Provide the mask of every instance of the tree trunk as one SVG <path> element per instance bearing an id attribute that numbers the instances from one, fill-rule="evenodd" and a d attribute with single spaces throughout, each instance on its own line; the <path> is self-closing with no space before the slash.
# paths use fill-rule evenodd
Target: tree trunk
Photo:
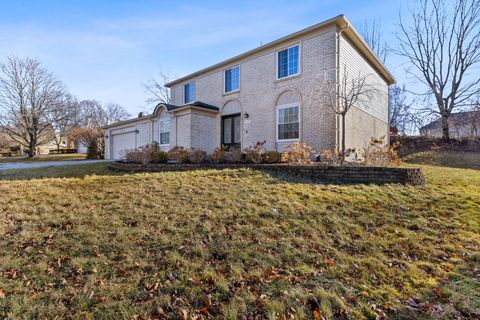
<path id="1" fill-rule="evenodd" d="M 33 158 L 35 155 L 36 144 L 34 140 L 32 139 L 31 138 L 29 145 L 28 157 L 31 158 Z"/>
<path id="2" fill-rule="evenodd" d="M 342 129 L 341 146 L 341 154 L 342 160 L 341 158 L 341 163 L 343 163 L 345 159 L 345 139 L 346 134 L 345 133 L 346 129 L 345 122 L 346 122 L 345 118 L 346 114 L 344 113 L 343 112 L 341 116 L 342 120 Z"/>
<path id="3" fill-rule="evenodd" d="M 445 141 L 449 141 L 450 140 L 449 127 L 448 116 L 444 114 L 442 114 L 441 117 L 442 139 Z"/>

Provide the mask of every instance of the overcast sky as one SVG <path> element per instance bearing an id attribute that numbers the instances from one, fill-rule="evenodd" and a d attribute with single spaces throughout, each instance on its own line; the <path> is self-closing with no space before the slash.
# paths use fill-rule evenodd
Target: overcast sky
<path id="1" fill-rule="evenodd" d="M 399 10 L 408 6 L 406 1 L 375 0 L 351 1 L 320 0 L 314 1 L 249 1 L 229 2 L 223 1 L 97 0 L 56 0 L 14 1 L 0 0 L 0 62 L 10 55 L 36 57 L 61 80 L 65 83 L 69 90 L 80 99 L 96 99 L 102 102 L 117 102 L 133 114 L 141 110 L 150 110 L 154 108 L 145 103 L 146 96 L 142 84 L 162 69 L 178 76 L 182 76 L 291 33 L 343 13 L 357 28 L 365 21 L 381 20 L 385 39 L 393 42 Z M 402 68 L 397 58 L 391 57 L 387 64 L 394 75 L 403 81 Z"/>

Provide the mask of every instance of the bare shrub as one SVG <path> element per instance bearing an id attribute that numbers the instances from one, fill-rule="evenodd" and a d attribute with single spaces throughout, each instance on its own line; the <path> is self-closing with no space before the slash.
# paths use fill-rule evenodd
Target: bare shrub
<path id="1" fill-rule="evenodd" d="M 189 161 L 190 151 L 181 146 L 176 146 L 174 147 L 168 151 L 168 159 L 171 160 L 175 161 L 178 163 L 185 163 Z"/>
<path id="2" fill-rule="evenodd" d="M 222 145 L 222 146 L 216 148 L 212 154 L 212 161 L 217 164 L 225 161 L 226 157 L 226 150 L 225 146 Z"/>
<path id="3" fill-rule="evenodd" d="M 199 149 L 191 149 L 187 151 L 189 152 L 189 160 L 191 163 L 198 164 L 205 162 L 207 155 L 208 154 L 204 151 Z"/>
<path id="4" fill-rule="evenodd" d="M 265 152 L 263 158 L 264 162 L 269 163 L 279 163 L 281 160 L 281 153 L 278 152 L 274 150 L 270 150 Z"/>
<path id="5" fill-rule="evenodd" d="M 385 142 L 385 136 L 380 137 L 379 139 L 371 138 L 371 142 L 363 149 L 363 155 L 364 161 L 366 165 L 377 166 L 397 166 L 401 164 L 401 160 L 396 151 L 400 143 L 397 142 L 390 145 Z"/>
<path id="6" fill-rule="evenodd" d="M 266 142 L 265 140 L 262 142 L 258 142 L 254 145 L 256 146 L 250 147 L 245 149 L 246 156 L 246 160 L 249 162 L 256 163 L 261 163 L 263 159 L 263 147 Z"/>
<path id="7" fill-rule="evenodd" d="M 123 150 L 121 153 L 121 158 L 126 160 L 128 162 L 147 164 L 151 163 L 154 155 L 158 151 L 158 147 L 155 145 L 147 145 L 135 149 L 129 150 Z"/>
<path id="8" fill-rule="evenodd" d="M 316 152 L 312 147 L 305 143 L 298 143 L 298 142 L 291 145 L 287 145 L 284 151 L 281 156 L 281 161 L 284 162 L 291 163 L 304 164 L 311 163 L 311 156 L 315 154 Z"/>
<path id="9" fill-rule="evenodd" d="M 243 154 L 240 148 L 232 148 L 230 152 L 231 153 L 232 161 L 236 163 L 239 163 L 243 161 Z"/>
<path id="10" fill-rule="evenodd" d="M 320 155 L 321 162 L 330 165 L 338 165 L 342 164 L 342 155 L 339 151 L 335 149 L 336 150 L 323 150 Z"/>

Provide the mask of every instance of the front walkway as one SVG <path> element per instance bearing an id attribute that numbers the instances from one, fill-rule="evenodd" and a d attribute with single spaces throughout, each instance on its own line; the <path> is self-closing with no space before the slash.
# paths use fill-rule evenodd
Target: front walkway
<path id="1" fill-rule="evenodd" d="M 27 163 L 22 163 L 18 162 L 14 163 L 0 163 L 0 171 L 16 169 L 26 169 L 46 167 L 57 166 L 75 165 L 84 164 L 89 164 L 101 162 L 111 162 L 108 160 L 69 160 L 65 161 L 47 161 Z"/>

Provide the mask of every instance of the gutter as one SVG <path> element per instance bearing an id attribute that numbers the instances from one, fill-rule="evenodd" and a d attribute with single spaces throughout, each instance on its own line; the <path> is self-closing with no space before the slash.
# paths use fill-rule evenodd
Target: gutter
<path id="1" fill-rule="evenodd" d="M 339 94 L 340 78 L 340 48 L 342 33 L 350 27 L 350 24 L 347 20 L 344 26 L 339 27 L 337 34 L 336 57 L 336 78 L 337 76 L 336 83 L 337 83 L 336 88 L 336 98 L 337 110 L 339 110 L 339 103 L 340 103 L 338 98 Z M 336 112 L 335 114 L 336 120 L 336 149 L 339 150 L 340 138 L 340 121 L 339 116 Z M 341 128 L 342 131 L 345 128 Z"/>

